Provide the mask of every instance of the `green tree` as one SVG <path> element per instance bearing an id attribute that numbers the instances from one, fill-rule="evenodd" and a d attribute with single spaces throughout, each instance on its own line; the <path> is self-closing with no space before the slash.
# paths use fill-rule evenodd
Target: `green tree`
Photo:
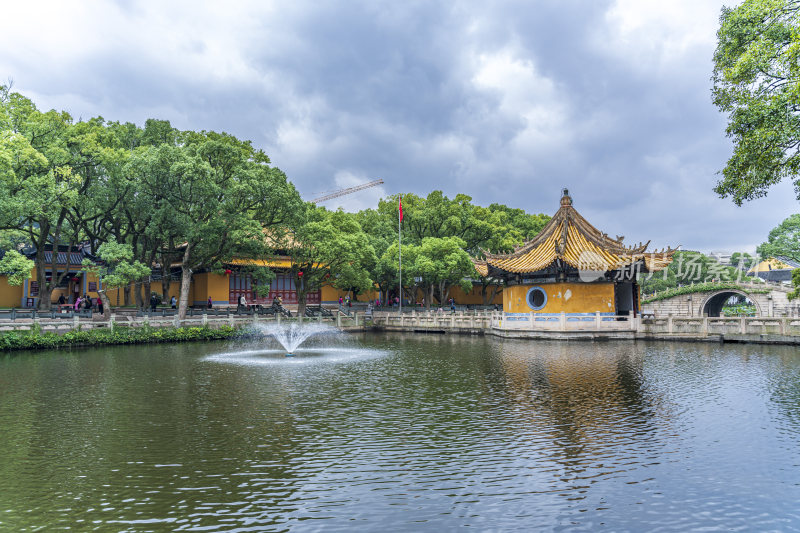
<path id="1" fill-rule="evenodd" d="M 465 293 L 472 289 L 472 279 L 478 276 L 468 253 L 464 250 L 465 242 L 457 237 L 434 238 L 426 236 L 421 243 L 402 247 L 404 279 L 416 279 L 415 286 L 422 288 L 425 295 L 426 308 L 430 309 L 434 298 L 441 304 L 448 300 L 452 286 L 460 286 Z M 398 264 L 398 247 L 395 243 L 387 251 L 381 260 L 389 264 Z"/>
<path id="2" fill-rule="evenodd" d="M 269 246 L 266 229 L 292 223 L 302 212 L 302 201 L 294 187 L 280 170 L 269 166 L 269 158 L 260 150 L 254 149 L 249 141 L 242 141 L 228 134 L 212 132 L 185 132 L 182 146 L 174 147 L 163 145 L 158 149 L 174 151 L 166 181 L 149 190 L 149 198 L 162 198 L 180 237 L 181 290 L 179 309 L 179 318 L 185 317 L 192 273 L 207 270 L 219 269 L 222 263 L 237 256 L 266 253 Z"/>
<path id="3" fill-rule="evenodd" d="M 737 204 L 765 195 L 769 187 L 787 177 L 793 179 L 796 187 L 800 191 L 800 89 L 800 0 L 745 0 L 739 7 L 722 9 L 717 48 L 714 55 L 713 84 L 713 100 L 719 109 L 728 115 L 727 135 L 733 140 L 734 150 L 715 189 L 722 197 L 729 197 Z"/>
<path id="4" fill-rule="evenodd" d="M 82 265 L 87 269 L 96 273 L 102 284 L 102 289 L 97 291 L 103 304 L 104 318 L 108 321 L 111 311 L 111 305 L 105 290 L 112 288 L 125 287 L 150 275 L 151 269 L 142 263 L 133 259 L 133 251 L 129 244 L 118 243 L 113 239 L 98 246 L 98 255 L 103 262 L 102 266 L 85 259 Z"/>
<path id="5" fill-rule="evenodd" d="M 676 251 L 669 267 L 661 271 L 639 275 L 638 279 L 643 293 L 648 294 L 678 287 L 715 281 L 724 282 L 740 281 L 744 276 L 744 272 L 736 268 L 719 263 L 716 259 L 695 251 Z"/>
<path id="6" fill-rule="evenodd" d="M 18 286 L 23 284 L 26 278 L 30 277 L 30 273 L 36 264 L 15 250 L 7 250 L 0 260 L 0 274 L 6 275 L 8 284 L 14 286 Z"/>
<path id="7" fill-rule="evenodd" d="M 746 271 L 750 269 L 754 264 L 755 260 L 750 254 L 746 253 L 735 252 L 731 255 L 730 264 L 734 267 L 740 270 Z"/>
<path id="8" fill-rule="evenodd" d="M 49 309 L 52 289 L 60 283 L 70 270 L 69 263 L 59 271 L 56 254 L 51 254 L 52 260 L 46 265 L 45 258 L 46 249 L 51 246 L 66 245 L 69 249 L 84 240 L 83 228 L 88 217 L 96 216 L 96 211 L 91 208 L 95 200 L 87 193 L 97 180 L 104 179 L 108 169 L 115 165 L 121 155 L 106 132 L 102 117 L 74 124 L 69 114 L 54 111 L 40 112 L 30 100 L 19 94 L 9 92 L 8 87 L 0 87 L 0 120 L 5 128 L 0 134 L 0 160 L 0 186 L 0 229 L 24 235 L 36 250 L 35 267 L 39 281 L 39 309 Z M 54 274 L 49 281 L 45 274 L 48 269 Z"/>
<path id="9" fill-rule="evenodd" d="M 291 261 L 290 273 L 293 277 L 298 296 L 298 313 L 302 316 L 305 311 L 307 295 L 320 289 L 323 283 L 328 283 L 337 288 L 345 290 L 355 289 L 357 291 L 372 289 L 373 283 L 370 274 L 376 260 L 375 254 L 369 238 L 363 231 L 353 215 L 340 211 L 331 212 L 323 208 L 307 204 L 305 216 L 301 222 L 287 228 L 279 234 L 277 247 L 286 251 Z"/>
<path id="10" fill-rule="evenodd" d="M 766 241 L 760 245 L 757 249 L 758 254 L 765 259 L 772 257 L 782 257 L 795 260 L 800 262 L 800 214 L 794 214 L 782 221 L 780 225 L 771 230 Z"/>

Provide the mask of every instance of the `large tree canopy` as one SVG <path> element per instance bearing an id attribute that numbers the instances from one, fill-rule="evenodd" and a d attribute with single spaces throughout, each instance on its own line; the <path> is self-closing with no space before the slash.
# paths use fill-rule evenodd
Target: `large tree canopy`
<path id="1" fill-rule="evenodd" d="M 767 241 L 761 244 L 757 250 L 759 255 L 764 258 L 775 257 L 782 257 L 795 260 L 800 262 L 800 214 L 793 214 L 782 222 L 779 226 L 770 231 Z"/>
<path id="2" fill-rule="evenodd" d="M 715 189 L 722 197 L 729 197 L 738 205 L 766 194 L 769 187 L 788 177 L 794 181 L 796 189 L 800 195 L 800 61 L 800 0 L 746 0 L 736 8 L 723 8 L 717 48 L 714 55 L 713 86 L 713 100 L 720 110 L 728 114 L 727 135 L 733 140 L 734 150 Z"/>

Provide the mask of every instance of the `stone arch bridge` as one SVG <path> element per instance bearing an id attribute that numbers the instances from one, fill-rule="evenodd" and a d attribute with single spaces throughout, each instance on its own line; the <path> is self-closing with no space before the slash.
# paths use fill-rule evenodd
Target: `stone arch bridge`
<path id="1" fill-rule="evenodd" d="M 678 295 L 673 297 L 642 304 L 642 310 L 646 313 L 653 313 L 657 316 L 677 316 L 700 317 L 706 316 L 715 317 L 720 316 L 722 307 L 731 296 L 739 295 L 747 298 L 756 306 L 756 316 L 767 317 L 800 316 L 800 300 L 789 300 L 787 296 L 792 289 L 788 286 L 768 284 L 737 284 L 737 288 L 728 288 L 705 292 L 696 292 Z"/>

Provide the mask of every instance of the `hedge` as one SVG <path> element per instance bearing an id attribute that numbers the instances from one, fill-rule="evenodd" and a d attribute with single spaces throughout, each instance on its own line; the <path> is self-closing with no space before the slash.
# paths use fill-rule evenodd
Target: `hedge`
<path id="1" fill-rule="evenodd" d="M 33 329 L 25 331 L 11 331 L 0 335 L 0 351 L 31 349 L 49 349 L 78 346 L 115 345 L 215 340 L 232 338 L 241 335 L 240 329 L 230 326 L 223 326 L 216 330 L 206 327 L 155 328 L 147 325 L 140 327 L 131 327 L 117 326 L 109 328 L 86 330 L 76 329 L 61 335 L 54 332 L 43 332 L 37 324 Z"/>

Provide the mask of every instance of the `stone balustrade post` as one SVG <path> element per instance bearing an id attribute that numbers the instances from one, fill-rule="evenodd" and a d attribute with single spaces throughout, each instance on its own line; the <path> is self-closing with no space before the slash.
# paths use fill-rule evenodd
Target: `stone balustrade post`
<path id="1" fill-rule="evenodd" d="M 560 314 L 560 320 L 559 318 L 560 326 L 560 330 L 565 332 L 566 328 L 566 314 L 563 310 Z"/>
<path id="2" fill-rule="evenodd" d="M 596 310 L 594 319 L 595 327 L 596 330 L 600 330 L 601 326 L 601 316 L 599 311 L 597 311 Z"/>
<path id="3" fill-rule="evenodd" d="M 740 317 L 740 333 L 744 335 L 745 334 L 747 333 L 746 318 L 747 317 L 744 316 Z"/>

